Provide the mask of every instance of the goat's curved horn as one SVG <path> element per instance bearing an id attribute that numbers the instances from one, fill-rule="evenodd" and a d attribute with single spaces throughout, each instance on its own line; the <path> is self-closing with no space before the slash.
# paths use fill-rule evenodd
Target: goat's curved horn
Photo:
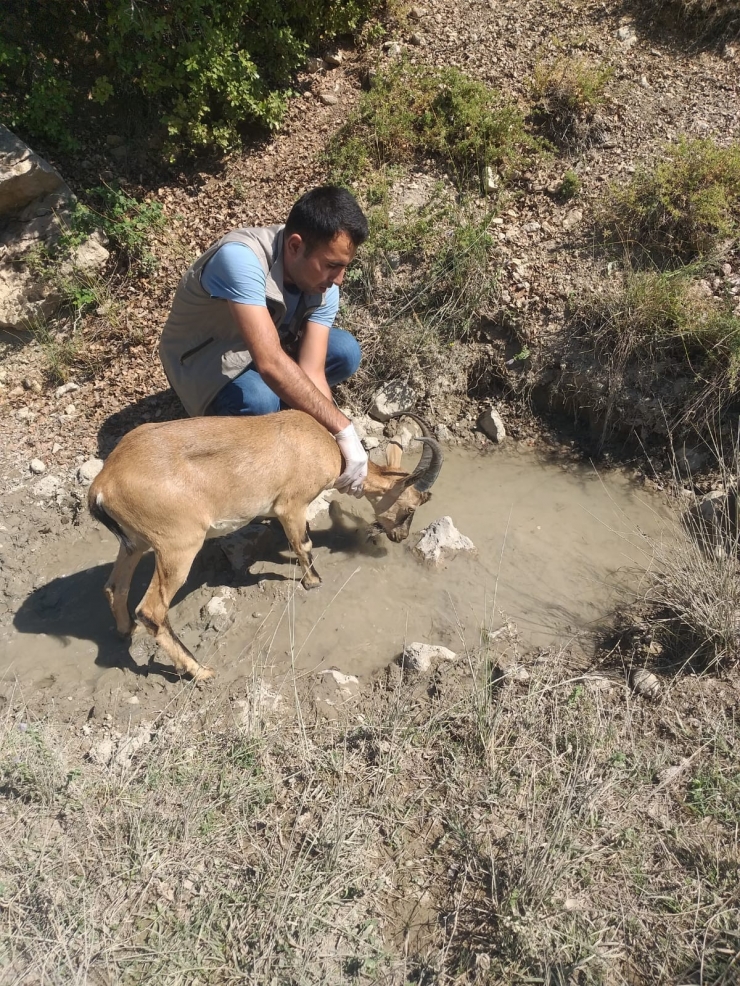
<path id="1" fill-rule="evenodd" d="M 424 444 L 424 451 L 421 459 L 414 473 L 409 477 L 408 485 L 412 485 L 420 492 L 426 492 L 431 488 L 438 477 L 444 460 L 443 452 L 439 443 L 433 438 L 425 436 L 414 440 Z"/>
<path id="2" fill-rule="evenodd" d="M 412 411 L 404 410 L 387 415 L 386 421 L 397 418 L 407 417 L 411 418 L 417 422 L 421 429 L 423 438 L 435 441 L 432 429 L 427 421 Z M 425 473 L 432 464 L 433 456 L 432 448 L 426 443 L 420 460 L 414 473 L 414 479 Z M 438 450 L 441 456 L 441 449 L 437 446 Z"/>

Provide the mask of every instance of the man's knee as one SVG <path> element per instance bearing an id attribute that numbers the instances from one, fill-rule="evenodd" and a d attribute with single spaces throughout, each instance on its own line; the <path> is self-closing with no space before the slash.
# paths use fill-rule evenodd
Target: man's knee
<path id="1" fill-rule="evenodd" d="M 349 378 L 357 372 L 361 361 L 361 350 L 357 341 L 349 332 L 332 327 L 327 355 L 327 380 L 331 386 Z"/>
<path id="2" fill-rule="evenodd" d="M 225 386 L 213 401 L 211 407 L 211 412 L 216 415 L 229 416 L 260 416 L 280 411 L 280 398 L 261 381 L 244 380 L 240 377 Z"/>

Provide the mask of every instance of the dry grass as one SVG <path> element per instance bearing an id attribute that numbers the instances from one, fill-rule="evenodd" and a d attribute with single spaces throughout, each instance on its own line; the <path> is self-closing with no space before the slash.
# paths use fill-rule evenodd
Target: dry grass
<path id="1" fill-rule="evenodd" d="M 606 127 L 596 114 L 606 101 L 605 87 L 615 71 L 610 66 L 589 63 L 586 59 L 562 57 L 551 62 L 539 62 L 535 67 L 531 88 L 531 96 L 535 103 L 534 114 L 546 137 L 554 143 L 565 148 L 584 147 L 602 140 Z"/>
<path id="2" fill-rule="evenodd" d="M 0 734 L 2 793 L 0 856 L 0 978 L 7 983 L 284 983 L 289 984 L 404 983 L 695 984 L 734 984 L 740 944 L 737 828 L 729 814 L 737 809 L 736 722 L 694 697 L 694 717 L 676 734 L 661 725 L 673 719 L 670 707 L 654 707 L 632 697 L 621 683 L 558 672 L 559 654 L 519 672 L 515 640 L 505 635 L 426 681 L 401 681 L 391 672 L 359 706 L 335 723 L 310 722 L 308 707 L 274 718 L 253 702 L 245 709 L 201 709 L 202 692 L 186 691 L 199 703 L 123 737 L 24 721 L 25 712 L 5 716 Z M 690 753 L 690 762 L 670 784 L 655 780 Z"/>

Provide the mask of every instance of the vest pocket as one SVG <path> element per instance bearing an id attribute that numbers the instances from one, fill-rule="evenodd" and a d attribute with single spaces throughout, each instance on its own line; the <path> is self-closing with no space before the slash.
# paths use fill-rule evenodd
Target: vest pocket
<path id="1" fill-rule="evenodd" d="M 192 348 L 181 355 L 179 361 L 181 365 L 184 365 L 185 361 L 189 359 L 207 346 L 213 343 L 215 337 L 210 337 L 198 345 Z"/>

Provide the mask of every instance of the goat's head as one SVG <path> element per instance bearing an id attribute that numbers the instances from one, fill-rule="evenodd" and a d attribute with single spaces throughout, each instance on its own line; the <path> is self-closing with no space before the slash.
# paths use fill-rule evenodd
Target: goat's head
<path id="1" fill-rule="evenodd" d="M 422 504 L 427 502 L 431 496 L 430 490 L 438 476 L 443 462 L 443 453 L 441 447 L 434 437 L 430 426 L 421 418 L 410 412 L 400 412 L 389 417 L 411 417 L 420 425 L 423 437 L 415 439 L 423 444 L 422 456 L 414 472 L 410 474 L 400 469 L 402 450 L 400 443 L 390 441 L 386 451 L 386 465 L 372 469 L 365 486 L 365 496 L 372 503 L 376 518 L 375 530 L 384 532 L 391 541 L 400 542 L 408 537 L 415 511 Z"/>

